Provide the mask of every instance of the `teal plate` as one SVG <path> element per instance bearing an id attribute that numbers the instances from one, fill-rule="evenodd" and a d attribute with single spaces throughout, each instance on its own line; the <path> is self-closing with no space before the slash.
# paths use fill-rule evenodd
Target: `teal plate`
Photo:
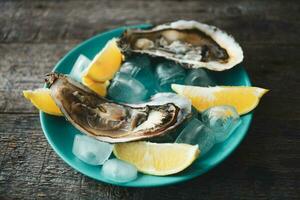
<path id="1" fill-rule="evenodd" d="M 242 116 L 242 123 L 228 139 L 223 143 L 215 145 L 213 149 L 203 157 L 198 159 L 188 168 L 182 172 L 177 174 L 163 177 L 147 175 L 139 173 L 138 178 L 132 182 L 124 183 L 119 183 L 113 182 L 105 178 L 101 173 L 101 167 L 88 165 L 76 158 L 72 153 L 72 145 L 75 134 L 79 134 L 81 133 L 62 117 L 56 117 L 40 112 L 40 119 L 42 128 L 48 141 L 57 154 L 67 163 L 76 170 L 87 176 L 100 181 L 116 185 L 134 187 L 150 187 L 168 185 L 188 180 L 201 175 L 214 167 L 221 162 L 228 156 L 229 156 L 242 140 L 246 134 L 252 119 L 252 114 L 249 114 Z M 114 37 L 118 37 L 127 27 L 122 27 L 117 29 L 95 36 L 82 43 L 73 49 L 58 62 L 53 71 L 68 74 L 79 55 L 82 54 L 91 59 L 103 48 L 107 41 Z M 250 86 L 251 84 L 248 75 L 242 66 L 237 66 L 232 69 L 224 72 L 215 72 L 214 75 L 217 80 L 219 85 L 241 85 Z M 150 25 L 140 25 L 134 27 L 144 28 Z"/>

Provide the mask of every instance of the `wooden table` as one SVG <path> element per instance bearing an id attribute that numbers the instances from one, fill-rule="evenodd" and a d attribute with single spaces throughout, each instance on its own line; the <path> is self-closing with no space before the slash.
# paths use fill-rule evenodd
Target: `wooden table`
<path id="1" fill-rule="evenodd" d="M 300 9 L 299 0 L 290 2 L 249 0 L 224 2 L 210 1 L 160 1 L 156 0 L 146 1 L 97 1 L 91 0 L 79 1 L 71 0 L 69 1 L 0 1 L 0 8 L 0 199 L 137 199 L 295 199 L 299 199 L 300 157 L 300 52 Z M 179 19 L 193 19 L 215 25 L 231 33 L 243 47 L 245 56 L 244 65 L 252 80 L 253 85 L 271 89 L 263 99 L 255 112 L 254 119 L 248 134 L 245 139 L 233 154 L 221 164 L 206 174 L 190 181 L 172 186 L 153 188 L 126 188 L 114 186 L 95 181 L 75 171 L 57 156 L 46 141 L 40 126 L 38 111 L 22 97 L 22 90 L 42 87 L 44 75 L 51 70 L 57 61 L 71 49 L 82 41 L 94 35 L 119 26 L 146 23 L 162 23 Z"/>

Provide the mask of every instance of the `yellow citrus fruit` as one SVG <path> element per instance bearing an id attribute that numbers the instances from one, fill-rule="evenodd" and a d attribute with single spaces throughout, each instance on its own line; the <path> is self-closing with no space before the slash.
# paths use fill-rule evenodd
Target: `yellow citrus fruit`
<path id="1" fill-rule="evenodd" d="M 173 143 L 159 143 L 161 144 L 146 142 L 133 142 L 131 143 L 123 143 L 115 144 L 114 149 L 114 153 L 116 157 L 120 159 L 128 162 L 136 166 L 138 170 L 147 174 L 163 176 L 177 173 L 183 170 L 192 164 L 194 160 L 198 157 L 200 152 L 198 146 L 198 145 L 181 144 Z"/>
<path id="2" fill-rule="evenodd" d="M 30 100 L 33 105 L 40 110 L 46 113 L 53 115 L 62 116 L 62 114 L 60 110 L 52 98 L 50 94 L 50 90 L 47 88 L 38 88 L 40 89 L 30 90 L 24 90 L 23 93 L 26 99 Z"/>
<path id="3" fill-rule="evenodd" d="M 94 81 L 91 79 L 87 77 L 82 77 L 82 83 L 90 89 L 92 90 L 101 96 L 106 96 L 107 92 L 107 88 L 109 84 L 109 81 L 102 82 L 98 82 Z"/>
<path id="4" fill-rule="evenodd" d="M 83 77 L 87 77 L 93 80 L 94 81 L 100 82 L 104 82 L 113 78 L 114 74 L 119 70 L 122 60 L 123 56 L 120 50 L 117 45 L 116 39 L 111 39 L 113 40 L 110 40 L 102 50 L 102 51 L 97 54 L 94 58 L 91 63 L 85 71 Z"/>
<path id="5" fill-rule="evenodd" d="M 208 87 L 188 86 L 184 85 L 172 84 L 171 86 L 174 91 L 180 95 L 187 97 L 191 100 L 193 105 L 197 110 L 201 112 L 210 107 L 214 106 L 225 105 L 229 105 L 235 107 L 239 114 L 244 114 L 254 109 L 258 105 L 260 98 L 269 90 L 257 87 L 237 86 L 224 86 Z"/>

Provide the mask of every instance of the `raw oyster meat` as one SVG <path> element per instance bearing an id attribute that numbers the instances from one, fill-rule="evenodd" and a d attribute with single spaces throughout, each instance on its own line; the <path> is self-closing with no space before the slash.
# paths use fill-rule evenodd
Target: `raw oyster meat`
<path id="1" fill-rule="evenodd" d="M 138 105 L 126 105 L 112 102 L 98 95 L 86 87 L 67 76 L 55 73 L 51 73 L 46 80 L 50 88 L 52 97 L 66 118 L 68 120 L 78 129 L 82 132 L 88 135 L 93 136 L 97 139 L 103 141 L 113 143 L 125 142 L 144 139 L 156 136 L 163 135 L 180 124 L 188 115 L 190 111 L 189 109 L 182 110 L 173 103 L 166 103 L 162 104 L 156 103 L 145 103 Z"/>
<path id="2" fill-rule="evenodd" d="M 179 20 L 171 23 L 160 25 L 148 30 L 134 29 L 127 29 L 120 38 L 118 42 L 119 46 L 125 54 L 130 52 L 143 53 L 155 56 L 163 57 L 170 60 L 177 62 L 188 68 L 199 68 L 201 67 L 216 71 L 221 71 L 232 68 L 243 60 L 243 52 L 239 44 L 229 35 L 216 27 L 194 21 Z"/>

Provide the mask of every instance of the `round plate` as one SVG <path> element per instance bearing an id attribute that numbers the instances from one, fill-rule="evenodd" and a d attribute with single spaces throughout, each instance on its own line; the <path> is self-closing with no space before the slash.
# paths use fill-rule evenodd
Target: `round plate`
<path id="1" fill-rule="evenodd" d="M 40 112 L 40 119 L 43 131 L 48 141 L 57 154 L 67 163 L 76 170 L 85 175 L 100 181 L 122 186 L 139 187 L 149 187 L 167 185 L 185 181 L 201 175 L 214 167 L 225 159 L 239 144 L 246 134 L 252 118 L 252 114 L 249 114 L 242 116 L 242 123 L 228 139 L 223 143 L 215 145 L 213 149 L 203 157 L 196 160 L 192 165 L 182 172 L 177 174 L 163 177 L 147 175 L 140 173 L 139 174 L 137 179 L 131 182 L 125 183 L 119 183 L 113 182 L 107 179 L 100 173 L 101 169 L 101 166 L 93 166 L 86 164 L 75 157 L 72 153 L 72 145 L 75 134 L 79 134 L 81 133 L 62 117 L 56 117 Z M 80 54 L 84 55 L 91 59 L 103 48 L 107 41 L 114 37 L 118 37 L 127 27 L 123 27 L 95 36 L 77 46 L 73 49 L 58 62 L 54 69 L 54 71 L 67 74 L 70 72 L 73 65 Z M 235 66 L 233 69 L 222 72 L 214 72 L 214 75 L 219 85 L 241 85 L 250 86 L 251 84 L 248 75 L 242 66 Z M 140 25 L 135 27 L 144 28 L 150 25 Z"/>

